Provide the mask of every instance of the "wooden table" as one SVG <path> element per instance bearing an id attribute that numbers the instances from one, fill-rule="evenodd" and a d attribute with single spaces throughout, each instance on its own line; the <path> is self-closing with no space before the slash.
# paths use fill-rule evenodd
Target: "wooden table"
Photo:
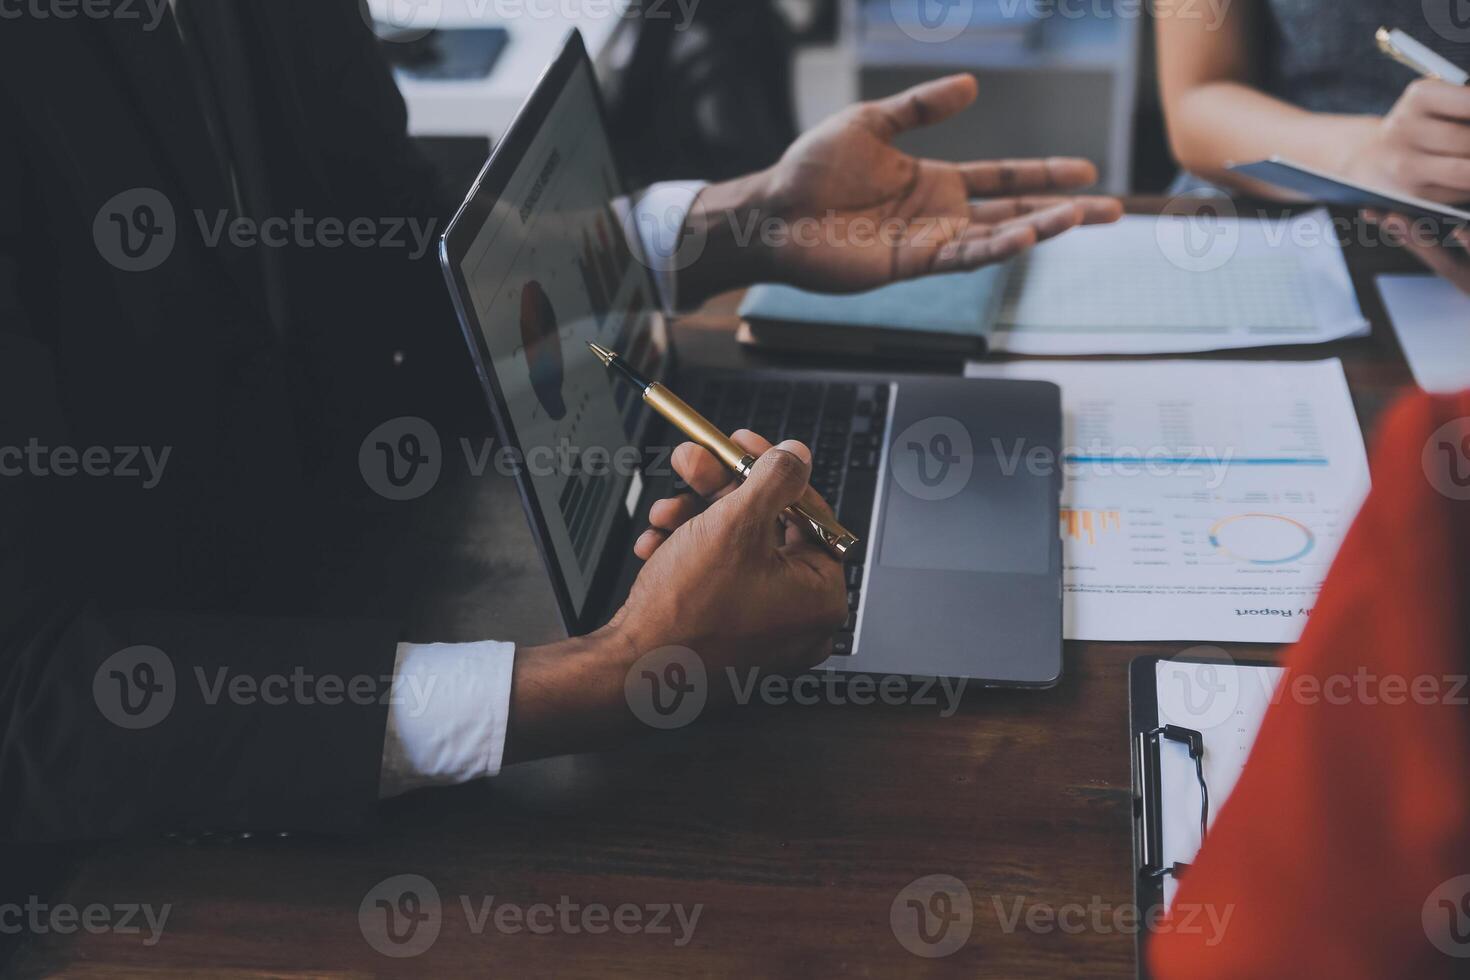
<path id="1" fill-rule="evenodd" d="M 21 974 L 59 972 L 75 976 L 789 976 L 1126 977 L 1135 970 L 1132 935 L 1091 925 L 1093 908 L 1104 915 L 1133 901 L 1126 684 L 1129 660 L 1189 644 L 1067 643 L 1064 679 L 1050 691 L 970 690 L 949 718 L 936 707 L 829 705 L 744 708 L 673 734 L 649 735 L 596 753 L 517 767 L 491 782 L 412 796 L 384 805 L 381 831 L 368 839 L 286 839 L 222 846 L 145 842 L 102 845 L 76 863 L 59 901 L 172 905 L 161 942 L 145 946 L 145 935 L 36 936 L 13 965 Z M 416 619 L 444 640 L 500 636 L 531 643 L 555 635 L 552 599 L 508 479 L 494 478 L 436 493 L 414 524 L 425 557 L 449 549 L 451 562 L 415 564 L 411 578 L 430 582 Z M 1380 248 L 1352 248 L 1350 256 L 1373 336 L 1343 343 L 1225 355 L 1269 359 L 1343 358 L 1365 434 L 1409 376 L 1368 274 L 1378 268 L 1407 268 L 1404 257 Z M 679 926 L 670 933 L 510 932 L 472 926 L 489 896 L 497 903 L 703 907 L 691 940 L 678 946 Z M 903 948 L 890 925 L 890 906 L 909 883 L 933 873 L 960 878 L 974 899 L 974 923 L 966 945 L 944 959 L 921 959 Z M 402 874 L 422 875 L 436 887 L 443 909 L 438 939 L 416 958 L 392 959 L 373 950 L 359 929 L 359 906 L 380 881 Z M 728 362 L 744 358 L 730 339 L 732 298 L 726 296 L 680 326 L 683 353 L 688 360 Z M 1083 909 L 1084 928 L 1028 929 L 1026 911 Z M 1271 649 L 1238 647 L 1234 656 L 1272 656 Z"/>

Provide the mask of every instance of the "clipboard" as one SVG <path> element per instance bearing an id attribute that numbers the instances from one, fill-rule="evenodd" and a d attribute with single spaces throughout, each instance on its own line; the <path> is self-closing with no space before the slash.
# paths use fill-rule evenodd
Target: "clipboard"
<path id="1" fill-rule="evenodd" d="M 1433 222 L 1437 227 L 1441 240 L 1447 244 L 1455 242 L 1449 235 L 1456 229 L 1470 223 L 1470 212 L 1403 193 L 1356 183 L 1311 168 L 1281 157 L 1272 157 L 1264 160 L 1227 166 L 1227 170 L 1303 195 L 1310 200 L 1355 209 L 1369 208 L 1402 214 L 1410 218 Z"/>
<path id="2" fill-rule="evenodd" d="M 1221 650 L 1218 656 L 1146 656 L 1133 659 L 1129 668 L 1130 750 L 1132 780 L 1133 860 L 1135 906 L 1142 922 L 1150 922 L 1168 906 L 1179 878 L 1185 875 L 1214 815 L 1233 789 L 1268 707 L 1275 701 L 1276 686 L 1285 669 L 1266 661 L 1234 661 Z M 1140 927 L 1135 938 L 1138 978 L 1148 980 L 1146 951 L 1151 930 Z"/>

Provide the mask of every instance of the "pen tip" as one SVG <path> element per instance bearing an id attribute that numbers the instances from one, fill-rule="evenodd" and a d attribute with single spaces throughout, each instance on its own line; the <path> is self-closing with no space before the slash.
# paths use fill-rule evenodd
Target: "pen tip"
<path id="1" fill-rule="evenodd" d="M 615 356 L 614 352 L 592 341 L 588 341 L 587 346 L 601 362 L 605 366 L 610 366 Z"/>

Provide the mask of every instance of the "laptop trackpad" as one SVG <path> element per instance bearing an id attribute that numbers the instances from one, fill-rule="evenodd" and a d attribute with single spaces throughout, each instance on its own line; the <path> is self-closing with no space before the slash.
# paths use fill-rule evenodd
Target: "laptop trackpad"
<path id="1" fill-rule="evenodd" d="M 1044 409 L 1031 418 L 1017 417 L 1017 390 L 1008 386 L 987 391 L 979 385 L 967 388 L 964 400 L 956 401 L 951 387 L 948 399 L 931 401 L 923 386 L 901 386 L 900 403 L 896 405 L 879 533 L 878 564 L 890 568 L 1041 575 L 1049 571 L 1056 537 L 1055 460 L 1053 440 L 1043 427 L 1034 435 L 1027 430 L 1048 418 Z"/>
<path id="2" fill-rule="evenodd" d="M 829 668 L 870 673 L 910 673 L 977 678 L 988 683 L 1042 685 L 1054 683 L 1062 669 L 1061 543 L 1058 522 L 1061 475 L 1055 459 L 1061 442 L 1060 392 L 1055 385 L 1027 381 L 944 378 L 900 382 L 894 395 L 886 466 L 862 589 L 853 655 L 827 660 Z"/>

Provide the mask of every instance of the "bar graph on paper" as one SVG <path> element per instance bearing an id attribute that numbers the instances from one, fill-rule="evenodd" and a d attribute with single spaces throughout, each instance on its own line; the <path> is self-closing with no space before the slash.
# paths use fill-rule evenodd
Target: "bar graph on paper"
<path id="1" fill-rule="evenodd" d="M 1099 535 L 1111 531 L 1119 531 L 1122 526 L 1122 516 L 1119 510 L 1078 509 L 1065 507 L 1060 510 L 1061 530 L 1064 536 L 1075 543 L 1093 545 L 1097 544 Z"/>

